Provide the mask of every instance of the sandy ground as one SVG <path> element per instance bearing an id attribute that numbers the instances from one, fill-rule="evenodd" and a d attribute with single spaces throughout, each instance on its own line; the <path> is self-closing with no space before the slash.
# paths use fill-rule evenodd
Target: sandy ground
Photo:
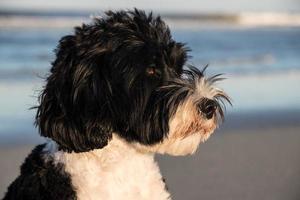
<path id="1" fill-rule="evenodd" d="M 261 130 L 247 130 L 228 133 L 228 132 L 216 134 L 205 143 L 200 146 L 196 155 L 188 157 L 159 157 L 160 164 L 162 173 L 165 177 L 170 190 L 173 195 L 174 199 L 213 200 L 284 200 L 300 200 L 300 127 L 286 127 L 282 128 Z"/>
<path id="2" fill-rule="evenodd" d="M 226 128 L 217 132 L 206 143 L 201 145 L 197 153 L 193 156 L 183 157 L 157 156 L 163 174 L 174 199 L 196 200 L 200 199 L 211 200 L 255 200 L 277 200 L 300 200 L 300 126 L 290 126 L 261 127 L 256 129 L 230 129 Z M 33 146 L 31 145 L 21 145 L 12 147 L 0 145 L 0 156 L 1 160 L 0 167 L 0 198 L 2 197 L 8 185 L 17 175 L 19 166 Z"/>

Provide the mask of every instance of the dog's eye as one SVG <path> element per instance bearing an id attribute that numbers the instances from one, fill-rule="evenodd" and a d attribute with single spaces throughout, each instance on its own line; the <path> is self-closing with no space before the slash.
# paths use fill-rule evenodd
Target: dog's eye
<path id="1" fill-rule="evenodd" d="M 146 70 L 147 75 L 152 76 L 157 74 L 157 70 L 153 67 L 147 67 Z"/>

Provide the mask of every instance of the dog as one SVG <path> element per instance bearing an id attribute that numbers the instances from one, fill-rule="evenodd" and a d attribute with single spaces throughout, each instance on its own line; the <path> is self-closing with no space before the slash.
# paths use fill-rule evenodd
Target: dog
<path id="1" fill-rule="evenodd" d="M 231 100 L 224 91 L 216 87 L 214 83 L 222 79 L 219 74 L 211 77 L 204 77 L 205 68 L 201 70 L 186 64 L 189 50 L 183 43 L 176 42 L 172 37 L 169 29 L 160 16 L 155 17 L 135 8 L 134 10 L 107 11 L 104 18 L 96 18 L 90 23 L 75 28 L 74 34 L 65 36 L 61 39 L 55 52 L 56 56 L 44 87 L 39 97 L 39 103 L 37 107 L 36 122 L 40 135 L 49 138 L 49 142 L 37 146 L 26 159 L 21 168 L 20 176 L 10 185 L 4 199 L 127 199 L 171 199 L 154 157 L 155 153 L 178 155 L 194 154 L 200 142 L 207 140 L 224 117 L 225 104 Z"/>

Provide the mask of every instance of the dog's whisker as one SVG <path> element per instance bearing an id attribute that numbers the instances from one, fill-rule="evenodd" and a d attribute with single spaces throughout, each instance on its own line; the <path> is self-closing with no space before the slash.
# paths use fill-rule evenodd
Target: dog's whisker
<path id="1" fill-rule="evenodd" d="M 220 81 L 222 81 L 226 79 L 225 77 L 221 77 L 225 74 L 219 73 L 221 74 L 217 74 L 212 76 L 208 78 L 207 79 L 208 82 L 214 83 Z"/>
<path id="2" fill-rule="evenodd" d="M 209 64 L 206 64 L 205 66 L 201 71 L 201 72 L 203 75 L 209 66 Z"/>

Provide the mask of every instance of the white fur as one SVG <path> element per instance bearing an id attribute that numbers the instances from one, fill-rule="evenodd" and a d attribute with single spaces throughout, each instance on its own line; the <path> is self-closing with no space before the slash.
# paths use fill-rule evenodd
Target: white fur
<path id="1" fill-rule="evenodd" d="M 223 93 L 223 91 L 217 88 L 212 85 L 211 81 L 206 80 L 205 78 L 200 78 L 195 81 L 195 90 L 193 94 L 195 98 L 199 99 L 205 97 L 211 99 L 218 93 Z"/>
<path id="2" fill-rule="evenodd" d="M 102 200 L 100 199 L 111 200 L 113 199 L 118 200 L 133 200 L 137 199 L 154 200 L 171 199 L 169 194 L 165 189 L 165 185 L 162 179 L 157 163 L 155 162 L 153 153 L 141 153 L 128 143 L 114 134 L 112 139 L 107 146 L 102 149 L 95 150 L 84 153 L 69 153 L 58 151 L 55 145 L 49 144 L 45 150 L 47 151 L 48 159 L 53 159 L 55 163 L 63 163 L 65 166 L 65 171 L 71 175 L 72 184 L 76 190 L 76 193 L 79 200 Z"/>

